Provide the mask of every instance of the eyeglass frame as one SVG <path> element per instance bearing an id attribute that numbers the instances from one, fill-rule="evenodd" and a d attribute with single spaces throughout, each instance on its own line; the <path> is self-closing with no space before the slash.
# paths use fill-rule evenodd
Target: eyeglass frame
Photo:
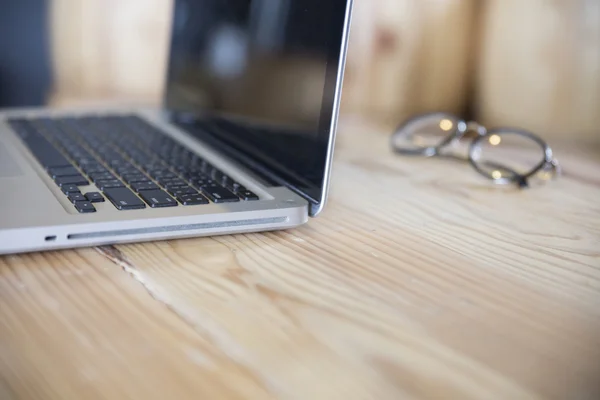
<path id="1" fill-rule="evenodd" d="M 550 167 L 554 176 L 559 176 L 562 172 L 560 165 L 551 148 L 543 139 L 531 132 L 523 129 L 501 127 L 490 129 L 475 121 L 468 121 L 454 114 L 442 112 L 434 112 L 416 115 L 403 123 L 397 128 L 391 138 L 391 147 L 395 153 L 404 155 L 423 156 L 428 158 L 448 155 L 442 154 L 442 150 L 452 144 L 459 141 L 468 133 L 473 132 L 478 134 L 469 145 L 468 161 L 475 170 L 498 185 L 504 185 L 516 183 L 520 188 L 528 187 L 528 179 L 546 168 Z M 476 153 L 481 150 L 484 141 L 495 135 L 500 137 L 509 134 L 516 134 L 529 139 L 539 145 L 544 154 L 544 159 L 529 172 L 525 174 L 518 173 L 505 166 L 500 167 L 513 173 L 513 178 L 502 177 L 496 178 L 484 171 L 477 161 L 481 157 Z M 456 127 L 438 145 L 412 149 L 397 147 L 395 139 L 403 134 L 409 125 L 420 119 L 431 118 L 440 116 L 439 121 L 448 120 L 455 122 Z M 457 158 L 455 154 L 451 156 Z"/>

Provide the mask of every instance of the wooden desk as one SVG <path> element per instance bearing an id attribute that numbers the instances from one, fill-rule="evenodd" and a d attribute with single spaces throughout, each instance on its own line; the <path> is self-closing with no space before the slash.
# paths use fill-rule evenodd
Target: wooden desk
<path id="1" fill-rule="evenodd" d="M 524 191 L 493 188 L 466 165 L 442 160 L 424 160 L 393 157 L 387 149 L 387 136 L 347 120 L 340 135 L 331 201 L 324 215 L 297 230 L 1 257 L 0 262 L 0 399 L 328 399 L 600 399 L 600 151 L 585 146 L 572 150 L 555 145 L 566 170 L 564 178 L 542 187 Z"/>

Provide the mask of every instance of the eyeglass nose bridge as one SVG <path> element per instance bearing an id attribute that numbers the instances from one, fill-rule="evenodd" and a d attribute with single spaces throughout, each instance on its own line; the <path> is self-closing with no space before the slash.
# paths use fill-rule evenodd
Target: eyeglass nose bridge
<path id="1" fill-rule="evenodd" d="M 488 133 L 488 129 L 484 126 L 474 121 L 470 121 L 466 123 L 466 129 L 464 132 L 465 134 L 469 132 L 475 132 L 478 136 L 482 137 L 487 135 Z"/>

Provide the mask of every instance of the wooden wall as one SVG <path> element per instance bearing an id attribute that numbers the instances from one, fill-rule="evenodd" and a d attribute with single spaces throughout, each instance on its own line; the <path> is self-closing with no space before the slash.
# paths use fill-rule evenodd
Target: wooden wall
<path id="1" fill-rule="evenodd" d="M 600 142 L 600 0 L 486 0 L 482 13 L 482 46 L 477 68 L 477 95 L 475 103 L 481 120 L 489 125 L 510 125 L 523 126 L 548 137 L 571 137 Z"/>
<path id="2" fill-rule="evenodd" d="M 483 122 L 493 125 L 513 125 L 534 130 L 547 138 L 570 137 L 600 142 L 600 0 L 355 0 L 356 5 L 349 57 L 343 107 L 345 113 L 362 114 L 386 123 L 395 124 L 412 114 L 435 110 L 462 112 L 469 106 Z M 52 0 L 53 43 L 56 84 L 52 100 L 55 105 L 113 99 L 129 102 L 159 104 L 161 95 L 170 20 L 171 0 Z"/>
<path id="3" fill-rule="evenodd" d="M 171 16 L 171 0 L 52 0 L 51 18 L 52 28 L 52 41 L 55 76 L 55 85 L 52 100 L 53 104 L 67 104 L 117 100 L 118 101 L 149 104 L 159 104 L 163 87 Z"/>
<path id="4" fill-rule="evenodd" d="M 470 74 L 473 57 L 476 4 L 479 0 L 450 0 L 446 1 L 412 0 L 357 0 L 347 70 L 344 104 L 346 111 L 363 113 L 382 121 L 395 124 L 412 114 L 433 110 L 460 112 L 464 110 L 467 101 Z"/>

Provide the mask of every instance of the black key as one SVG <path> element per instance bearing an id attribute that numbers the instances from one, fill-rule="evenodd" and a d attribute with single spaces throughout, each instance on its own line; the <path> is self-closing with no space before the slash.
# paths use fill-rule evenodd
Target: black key
<path id="1" fill-rule="evenodd" d="M 231 179 L 232 178 L 230 178 L 222 172 L 216 169 L 214 169 L 211 174 L 212 178 L 218 182 L 222 183 L 227 181 Z"/>
<path id="2" fill-rule="evenodd" d="M 193 185 L 199 188 L 211 186 L 215 186 L 217 183 L 213 180 L 209 178 L 202 178 L 204 179 L 200 179 L 194 182 Z"/>
<path id="3" fill-rule="evenodd" d="M 83 169 L 85 166 L 90 165 L 95 165 L 97 164 L 97 160 L 93 158 L 89 157 L 84 157 L 80 158 L 74 158 L 75 162 L 79 167 Z"/>
<path id="4" fill-rule="evenodd" d="M 178 178 L 178 176 L 170 171 L 161 169 L 162 170 L 150 171 L 149 173 L 151 177 L 158 180 L 161 179 L 173 179 Z"/>
<path id="5" fill-rule="evenodd" d="M 100 172 L 96 173 L 91 173 L 89 176 L 92 181 L 96 183 L 99 181 L 117 180 L 117 179 L 114 175 L 109 172 Z"/>
<path id="6" fill-rule="evenodd" d="M 189 172 L 187 173 L 183 173 L 183 177 L 190 182 L 194 182 L 202 179 L 207 178 L 204 174 L 197 172 Z"/>
<path id="7" fill-rule="evenodd" d="M 80 175 L 80 172 L 75 168 L 71 166 L 72 167 L 51 168 L 48 171 L 50 175 L 54 179 L 58 177 L 71 176 L 75 176 Z"/>
<path id="8" fill-rule="evenodd" d="M 81 146 L 73 141 L 73 139 L 68 137 L 64 137 L 59 141 L 63 146 L 66 152 L 70 154 L 78 154 L 82 152 L 86 150 Z"/>
<path id="9" fill-rule="evenodd" d="M 247 201 L 255 201 L 260 200 L 258 196 L 252 192 L 248 190 L 243 190 L 245 191 L 240 191 L 236 193 L 242 200 Z"/>
<path id="10" fill-rule="evenodd" d="M 66 195 L 73 193 L 80 193 L 80 192 L 79 188 L 75 185 L 65 185 L 61 186 L 61 191 L 62 189 L 63 193 L 68 194 Z"/>
<path id="11" fill-rule="evenodd" d="M 75 151 L 70 151 L 70 156 L 78 162 L 85 164 L 94 163 L 92 162 L 97 162 L 93 156 L 86 150 L 82 149 L 79 149 Z"/>
<path id="12" fill-rule="evenodd" d="M 94 203 L 104 202 L 105 200 L 101 193 L 97 192 L 89 192 L 84 195 L 89 202 Z"/>
<path id="13" fill-rule="evenodd" d="M 122 176 L 123 180 L 128 184 L 130 184 L 138 182 L 150 182 L 150 180 L 147 176 L 140 174 L 127 174 Z"/>
<path id="14" fill-rule="evenodd" d="M 71 193 L 68 195 L 68 199 L 73 203 L 81 201 L 88 201 L 88 199 L 80 193 Z"/>
<path id="15" fill-rule="evenodd" d="M 194 189 L 188 186 L 186 187 L 179 187 L 169 188 L 168 191 L 170 194 L 177 197 L 177 196 L 189 194 L 197 194 L 198 192 Z"/>
<path id="16" fill-rule="evenodd" d="M 169 180 L 163 179 L 159 179 L 158 182 L 163 186 L 167 188 L 175 187 L 188 186 L 187 182 L 181 179 L 177 178 L 172 178 L 174 179 L 167 179 Z"/>
<path id="17" fill-rule="evenodd" d="M 238 183 L 233 181 L 228 181 L 224 186 L 228 189 L 234 193 L 242 192 L 247 190 L 245 187 Z"/>
<path id="18" fill-rule="evenodd" d="M 12 119 L 8 120 L 10 127 L 17 133 L 20 138 L 25 139 L 31 134 L 29 125 L 26 120 L 20 119 Z"/>
<path id="19" fill-rule="evenodd" d="M 199 194 L 187 194 L 185 195 L 181 195 L 176 198 L 185 206 L 196 205 L 206 204 L 209 204 L 209 201 L 203 196 Z"/>
<path id="20" fill-rule="evenodd" d="M 184 189 L 189 187 L 189 185 L 168 185 L 168 189 Z"/>
<path id="21" fill-rule="evenodd" d="M 122 176 L 125 175 L 141 174 L 141 171 L 137 168 L 130 164 L 128 165 L 120 166 L 116 168 L 117 173 Z"/>
<path id="22" fill-rule="evenodd" d="M 146 172 L 150 174 L 154 177 L 154 174 L 163 174 L 170 173 L 170 172 L 167 168 L 166 170 L 164 164 L 156 163 L 157 162 L 153 162 L 151 163 L 143 163 L 145 164 L 140 163 L 141 168 Z"/>
<path id="23" fill-rule="evenodd" d="M 34 134 L 25 138 L 24 140 L 30 150 L 43 167 L 47 169 L 61 167 L 68 167 L 72 165 L 57 149 L 44 138 L 38 134 Z"/>
<path id="24" fill-rule="evenodd" d="M 159 189 L 157 190 L 151 190 L 141 191 L 140 195 L 145 202 L 153 208 L 170 207 L 177 206 L 178 204 L 176 200 L 175 200 L 165 192 Z"/>
<path id="25" fill-rule="evenodd" d="M 203 160 L 199 163 L 199 167 L 201 171 L 205 173 L 210 174 L 211 172 L 214 168 L 211 164 Z"/>
<path id="26" fill-rule="evenodd" d="M 112 159 L 107 159 L 108 164 L 113 168 L 116 168 L 123 167 L 131 165 L 129 161 L 128 161 L 123 158 L 110 158 Z"/>
<path id="27" fill-rule="evenodd" d="M 114 180 L 100 180 L 95 182 L 96 185 L 101 191 L 105 191 L 105 189 L 112 188 L 116 188 L 125 187 L 125 186 L 121 181 L 112 179 Z"/>
<path id="28" fill-rule="evenodd" d="M 201 189 L 204 194 L 211 200 L 216 203 L 223 203 L 236 202 L 240 201 L 240 198 L 228 190 L 220 186 L 216 186 L 202 187 Z"/>
<path id="29" fill-rule="evenodd" d="M 131 184 L 132 189 L 138 193 L 143 191 L 160 189 L 159 186 L 152 182 L 135 182 Z"/>
<path id="30" fill-rule="evenodd" d="M 175 166 L 175 170 L 182 174 L 188 174 L 192 172 L 192 168 L 184 165 L 180 165 L 176 167 Z"/>
<path id="31" fill-rule="evenodd" d="M 71 176 L 59 177 L 55 178 L 55 182 L 58 186 L 62 187 L 64 185 L 69 185 L 84 186 L 89 185 L 89 181 L 84 177 L 81 175 L 77 175 L 79 176 Z"/>
<path id="32" fill-rule="evenodd" d="M 110 171 L 100 164 L 96 163 L 92 163 L 94 164 L 87 164 L 83 166 L 82 167 L 83 172 L 89 175 L 89 174 L 96 173 L 107 173 Z"/>
<path id="33" fill-rule="evenodd" d="M 74 204 L 79 213 L 92 213 L 96 212 L 96 210 L 92 203 L 91 203 L 87 201 L 78 201 L 74 203 Z"/>
<path id="34" fill-rule="evenodd" d="M 128 188 L 123 187 L 121 188 L 109 188 L 103 191 L 105 196 L 113 203 L 117 209 L 121 210 L 125 210 L 142 209 L 146 207 L 145 203 L 138 197 Z"/>

